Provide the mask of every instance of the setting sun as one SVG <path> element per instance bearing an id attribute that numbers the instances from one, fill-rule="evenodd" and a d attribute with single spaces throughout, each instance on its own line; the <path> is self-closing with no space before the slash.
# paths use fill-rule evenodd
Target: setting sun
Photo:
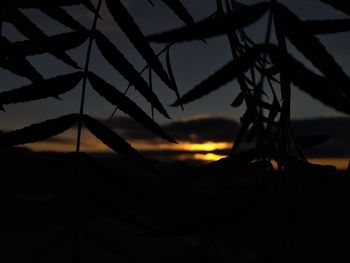
<path id="1" fill-rule="evenodd" d="M 202 143 L 194 143 L 187 141 L 181 141 L 177 144 L 163 143 L 155 143 L 144 141 L 135 141 L 132 143 L 134 147 L 140 150 L 154 151 L 155 150 L 160 151 L 158 150 L 180 151 L 196 152 L 200 151 L 209 152 L 217 150 L 224 150 L 229 149 L 232 147 L 232 143 L 224 142 L 213 142 L 209 141 Z"/>

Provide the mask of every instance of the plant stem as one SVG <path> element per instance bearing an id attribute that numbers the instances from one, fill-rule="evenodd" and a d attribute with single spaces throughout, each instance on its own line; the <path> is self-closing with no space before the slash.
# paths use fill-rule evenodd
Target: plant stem
<path id="1" fill-rule="evenodd" d="M 161 56 L 164 53 L 171 47 L 177 43 L 178 42 L 172 42 L 168 44 L 156 54 L 157 57 Z M 117 105 L 107 121 L 108 124 L 113 118 L 119 109 Z M 147 64 L 137 73 L 140 75 L 141 75 L 148 69 L 150 65 L 148 64 Z M 209 16 L 205 19 L 210 19 L 216 16 L 217 14 L 217 12 L 214 12 Z M 124 96 L 125 95 L 127 94 L 129 90 L 132 85 L 130 83 L 124 92 Z"/>
<path id="2" fill-rule="evenodd" d="M 98 18 L 98 14 L 100 10 L 102 4 L 102 0 L 99 0 L 98 4 L 96 8 L 96 12 L 92 26 L 90 32 L 89 42 L 88 45 L 86 59 L 84 69 L 82 88 L 81 99 L 79 114 L 78 123 L 78 131 L 77 135 L 76 152 L 79 153 L 80 151 L 81 135 L 82 129 L 82 120 L 84 112 L 85 99 L 87 80 L 87 76 L 89 69 L 90 60 L 92 48 L 93 40 L 93 36 L 94 32 L 96 29 Z"/>
<path id="3" fill-rule="evenodd" d="M 290 81 L 284 72 L 280 72 L 280 80 L 282 101 L 282 112 L 280 121 L 281 127 L 281 133 L 280 148 L 283 154 L 286 154 L 289 150 L 289 131 L 290 117 L 291 95 L 291 86 Z M 285 55 L 287 52 L 287 48 L 286 41 L 279 23 L 275 18 L 274 22 L 276 35 L 278 46 Z M 274 3 L 277 3 L 277 0 L 274 0 Z"/>

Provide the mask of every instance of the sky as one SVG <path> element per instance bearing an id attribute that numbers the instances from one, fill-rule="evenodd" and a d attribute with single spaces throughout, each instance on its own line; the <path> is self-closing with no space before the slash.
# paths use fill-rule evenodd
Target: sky
<path id="1" fill-rule="evenodd" d="M 200 41 L 180 43 L 175 45 L 171 50 L 171 60 L 175 77 L 181 94 L 185 93 L 232 59 L 226 37 L 216 37 L 208 40 L 206 45 Z M 238 108 L 229 107 L 231 103 L 240 90 L 236 82 L 232 82 L 207 96 L 185 106 L 185 110 L 168 106 L 177 99 L 167 87 L 154 76 L 154 89 L 157 94 L 171 116 L 173 120 L 168 120 L 156 113 L 155 120 L 162 125 L 169 125 L 180 122 L 188 123 L 196 119 L 216 119 L 221 118 L 238 121 L 244 111 L 244 107 Z M 61 101 L 54 99 L 49 99 L 20 104 L 6 106 L 6 112 L 0 112 L 0 130 L 14 130 L 38 122 L 74 112 L 79 110 L 81 86 L 63 95 Z M 122 0 L 145 35 L 161 32 L 183 26 L 182 22 L 159 0 L 153 0 L 155 7 L 151 6 L 147 0 Z M 108 37 L 126 56 L 136 69 L 142 69 L 146 63 L 133 47 L 103 5 L 101 13 L 103 20 L 98 21 L 98 29 L 104 32 Z M 345 116 L 316 101 L 297 89 L 293 87 L 291 115 L 293 119 L 305 119 Z M 346 18 L 344 14 L 316 0 L 301 1 L 297 0 L 280 0 L 285 4 L 302 19 L 325 19 Z M 350 45 L 350 33 L 341 33 L 319 37 L 336 60 L 343 68 L 346 73 L 350 75 L 350 53 L 347 49 Z M 96 46 L 94 45 L 91 62 L 91 70 L 102 76 L 119 90 L 124 91 L 128 84 L 101 56 Z M 75 71 L 49 55 L 28 57 L 42 75 L 46 78 Z M 115 107 L 102 98 L 89 87 L 87 91 L 86 109 L 87 113 L 103 121 L 107 120 Z M 48 36 L 69 31 L 68 29 L 54 21 L 37 10 L 27 9 L 22 12 L 31 18 Z M 216 10 L 216 0 L 181 0 L 197 21 L 206 18 Z M 28 80 L 14 75 L 0 68 L 0 77 L 1 81 L 0 92 L 29 84 Z M 249 36 L 258 42 L 262 42 L 266 29 L 267 18 L 265 16 L 254 25 L 250 26 L 246 29 Z M 88 28 L 92 24 L 93 15 L 80 6 L 67 8 L 65 9 Z M 144 109 L 147 113 L 151 114 L 151 107 L 138 93 L 131 89 L 128 96 Z M 3 34 L 11 41 L 16 41 L 24 39 L 10 24 L 4 24 Z M 85 44 L 79 48 L 67 52 L 83 67 L 87 45 Z M 290 52 L 313 70 L 314 68 L 289 43 Z M 161 50 L 164 45 L 151 44 L 155 51 Z M 123 115 L 118 112 L 116 119 L 111 123 L 116 123 L 122 119 Z M 260 2 L 251 0 L 243 2 L 249 4 Z M 216 141 L 216 138 L 208 138 L 208 141 Z M 194 142 L 193 137 L 185 140 Z M 165 58 L 161 55 L 160 59 L 164 62 Z M 68 137 L 73 136 L 71 132 Z"/>

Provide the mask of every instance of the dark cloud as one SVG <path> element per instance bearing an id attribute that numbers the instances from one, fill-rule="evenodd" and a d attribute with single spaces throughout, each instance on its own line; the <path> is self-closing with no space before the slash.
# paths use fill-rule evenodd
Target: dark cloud
<path id="1" fill-rule="evenodd" d="M 236 134 L 239 128 L 239 124 L 233 120 L 217 117 L 211 117 L 209 118 L 192 119 L 186 121 L 174 122 L 170 124 L 165 126 L 164 129 L 176 138 L 180 140 L 185 140 L 199 142 L 211 141 L 218 142 L 226 141 L 230 142 L 234 140 Z"/>
<path id="2" fill-rule="evenodd" d="M 46 139 L 45 138 L 45 142 L 48 142 L 56 144 L 74 144 L 76 142 L 76 138 L 71 138 L 56 136 L 57 137 L 53 137 Z"/>
<path id="3" fill-rule="evenodd" d="M 350 156 L 350 118 L 342 117 L 336 118 L 321 118 L 306 120 L 296 120 L 292 122 L 292 126 L 298 135 L 302 136 L 305 135 L 315 135 L 320 134 L 329 135 L 330 139 L 319 145 L 310 149 L 305 151 L 308 156 L 319 156 L 333 157 Z"/>
<path id="4" fill-rule="evenodd" d="M 181 121 L 175 121 L 162 127 L 167 133 L 177 140 L 197 142 L 213 141 L 218 142 L 226 141 L 230 142 L 234 139 L 239 127 L 238 123 L 229 119 L 217 117 L 211 117 L 209 118 L 198 118 Z M 119 134 L 127 139 L 137 139 L 146 140 L 158 138 L 157 136 L 148 131 L 134 120 L 124 117 L 119 117 L 112 120 L 108 125 L 111 128 L 116 130 Z"/>
<path id="5" fill-rule="evenodd" d="M 298 136 L 304 136 L 324 134 L 329 135 L 330 139 L 320 145 L 304 150 L 306 155 L 310 157 L 335 157 L 350 156 L 350 118 L 342 117 L 337 118 L 323 118 L 300 120 L 296 120 L 292 121 L 292 127 Z M 197 118 L 181 121 L 175 121 L 163 126 L 163 129 L 176 139 L 180 141 L 189 141 L 199 143 L 207 141 L 220 142 L 232 142 L 234 139 L 240 125 L 236 121 L 219 117 L 208 117 L 206 118 Z M 112 120 L 109 126 L 117 131 L 123 137 L 130 140 L 136 139 L 143 140 L 154 140 L 159 138 L 147 130 L 132 119 L 124 117 L 119 117 Z"/>

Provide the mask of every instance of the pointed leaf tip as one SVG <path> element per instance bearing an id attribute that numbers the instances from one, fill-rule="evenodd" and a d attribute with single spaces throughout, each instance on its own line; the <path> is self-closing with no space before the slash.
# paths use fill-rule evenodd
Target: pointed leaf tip
<path id="1" fill-rule="evenodd" d="M 155 169 L 151 166 L 149 162 L 145 160 L 143 156 L 136 150 L 126 141 L 115 132 L 109 128 L 93 118 L 87 115 L 83 116 L 84 123 L 89 131 L 94 135 L 102 142 L 107 146 L 116 152 L 129 159 L 136 162 L 141 166 L 151 171 L 155 172 Z"/>
<path id="2" fill-rule="evenodd" d="M 101 53 L 104 57 L 124 78 L 129 81 L 132 86 L 134 86 L 137 91 L 156 109 L 166 118 L 171 119 L 157 96 L 152 90 L 147 83 L 143 78 L 136 70 L 133 66 L 117 48 L 110 40 L 99 31 L 96 31 L 95 34 L 96 43 Z"/>
<path id="3" fill-rule="evenodd" d="M 350 4 L 348 0 L 322 0 L 320 1 L 331 6 L 334 8 L 343 12 L 346 14 L 350 15 Z"/>
<path id="4" fill-rule="evenodd" d="M 119 26 L 129 39 L 134 46 L 151 67 L 154 71 L 167 86 L 171 89 L 173 89 L 172 83 L 162 65 L 159 59 L 146 39 L 139 27 L 135 22 L 133 18 L 125 7 L 120 0 L 106 0 L 107 6 L 114 19 Z"/>
<path id="5" fill-rule="evenodd" d="M 173 143 L 177 142 L 172 138 L 155 122 L 135 103 L 127 97 L 121 92 L 116 89 L 111 85 L 101 78 L 95 74 L 89 71 L 88 76 L 89 80 L 94 90 L 111 103 L 116 106 L 122 111 L 128 115 L 146 128 L 162 138 Z"/>
<path id="6" fill-rule="evenodd" d="M 258 4 L 247 7 L 242 8 L 238 11 L 236 11 L 207 20 L 203 20 L 194 24 L 190 26 L 185 27 L 162 33 L 153 35 L 147 37 L 148 40 L 154 42 L 177 42 L 195 40 L 199 40 L 207 38 L 226 34 L 232 32 L 237 29 L 240 29 L 253 23 L 259 19 L 269 8 L 269 3 L 264 2 Z"/>
<path id="7" fill-rule="evenodd" d="M 83 72 L 77 72 L 69 74 L 58 76 L 50 79 L 42 80 L 34 82 L 29 85 L 8 91 L 0 92 L 0 104 L 12 104 L 16 103 L 25 102 L 51 97 L 53 97 L 60 100 L 59 95 L 67 92 L 75 88 L 82 78 Z"/>
<path id="8" fill-rule="evenodd" d="M 32 143 L 46 139 L 59 134 L 65 131 L 73 126 L 76 122 L 78 118 L 78 114 L 70 114 L 58 118 L 49 120 L 26 127 L 25 128 L 9 132 L 0 136 L 0 148 L 4 148 L 11 147 L 17 145 L 23 144 Z"/>
<path id="9" fill-rule="evenodd" d="M 181 2 L 180 0 L 162 0 L 162 2 L 166 4 L 186 25 L 192 25 L 194 24 L 194 20 L 193 18 L 186 8 Z"/>
<path id="10" fill-rule="evenodd" d="M 229 82 L 233 80 L 240 74 L 244 73 L 253 65 L 260 54 L 263 50 L 265 48 L 261 45 L 247 50 L 245 54 L 244 54 L 236 60 L 231 61 L 192 89 L 171 105 L 173 106 L 177 106 L 191 102 L 200 98 L 216 90 L 224 85 Z"/>

